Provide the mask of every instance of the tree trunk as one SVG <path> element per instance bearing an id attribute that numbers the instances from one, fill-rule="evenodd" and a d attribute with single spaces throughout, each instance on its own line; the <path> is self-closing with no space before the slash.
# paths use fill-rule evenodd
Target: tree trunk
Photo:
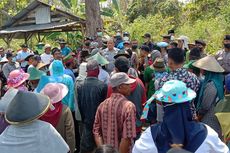
<path id="1" fill-rule="evenodd" d="M 100 14 L 100 9 L 99 0 L 85 0 L 86 16 L 86 36 L 88 36 L 92 37 L 96 36 L 97 31 L 95 30 L 98 28 L 102 28 L 102 20 Z"/>

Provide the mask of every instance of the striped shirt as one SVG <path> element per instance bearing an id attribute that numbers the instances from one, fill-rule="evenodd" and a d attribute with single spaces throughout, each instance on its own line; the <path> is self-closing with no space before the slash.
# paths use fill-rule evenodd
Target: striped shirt
<path id="1" fill-rule="evenodd" d="M 136 112 L 135 105 L 131 102 L 127 100 L 124 96 L 118 93 L 113 93 L 110 98 L 108 98 L 98 106 L 94 124 L 93 132 L 95 136 L 101 136 L 103 139 L 104 144 L 109 144 L 118 149 L 122 138 L 128 138 L 132 139 L 136 137 L 136 129 L 135 122 Z"/>

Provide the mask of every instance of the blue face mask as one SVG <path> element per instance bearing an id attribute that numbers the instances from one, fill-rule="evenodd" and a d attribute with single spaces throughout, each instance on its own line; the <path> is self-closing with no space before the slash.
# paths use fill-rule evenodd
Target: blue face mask
<path id="1" fill-rule="evenodd" d="M 12 63 L 13 61 L 15 64 L 16 60 L 16 57 L 13 57 L 12 59 Z"/>
<path id="2" fill-rule="evenodd" d="M 97 36 L 102 37 L 103 35 L 103 33 L 101 32 L 97 32 Z"/>

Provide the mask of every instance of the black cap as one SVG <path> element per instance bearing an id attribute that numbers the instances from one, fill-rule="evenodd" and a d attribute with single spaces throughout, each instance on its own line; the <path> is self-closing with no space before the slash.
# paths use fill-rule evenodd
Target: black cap
<path id="1" fill-rule="evenodd" d="M 225 35 L 224 40 L 230 40 L 230 35 Z"/>
<path id="2" fill-rule="evenodd" d="M 124 31 L 123 36 L 130 36 L 129 32 L 125 32 Z"/>
<path id="3" fill-rule="evenodd" d="M 23 60 L 28 61 L 29 61 L 30 58 L 35 56 L 33 55 L 35 54 L 31 54 L 29 55 Z"/>
<path id="4" fill-rule="evenodd" d="M 143 37 L 146 38 L 151 38 L 151 34 L 149 33 L 145 33 Z"/>
<path id="5" fill-rule="evenodd" d="M 176 32 L 172 29 L 168 31 L 168 34 L 174 34 Z"/>
<path id="6" fill-rule="evenodd" d="M 200 39 L 196 40 L 195 39 L 195 44 L 202 44 L 200 45 L 206 46 L 206 45 L 205 41 L 204 41 Z"/>
<path id="7" fill-rule="evenodd" d="M 142 50 L 147 51 L 145 52 L 150 52 L 150 48 L 146 45 L 143 45 L 139 48 Z"/>
<path id="8" fill-rule="evenodd" d="M 22 48 L 28 48 L 28 45 L 27 44 L 23 44 L 19 46 Z"/>

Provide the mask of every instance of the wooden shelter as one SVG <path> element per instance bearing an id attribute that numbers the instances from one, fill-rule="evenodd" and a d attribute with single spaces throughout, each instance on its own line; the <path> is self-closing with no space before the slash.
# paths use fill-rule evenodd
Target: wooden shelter
<path id="1" fill-rule="evenodd" d="M 36 0 L 31 3 L 25 8 L 16 15 L 9 20 L 5 25 L 0 28 L 0 36 L 7 44 L 9 46 L 12 39 L 25 39 L 25 43 L 27 44 L 28 40 L 33 36 L 35 35 L 38 39 L 39 43 L 45 37 L 41 38 L 41 34 L 45 36 L 46 33 L 57 32 L 61 32 L 80 31 L 84 33 L 85 25 L 85 20 L 81 18 L 62 10 L 50 5 L 42 2 L 38 0 Z"/>

